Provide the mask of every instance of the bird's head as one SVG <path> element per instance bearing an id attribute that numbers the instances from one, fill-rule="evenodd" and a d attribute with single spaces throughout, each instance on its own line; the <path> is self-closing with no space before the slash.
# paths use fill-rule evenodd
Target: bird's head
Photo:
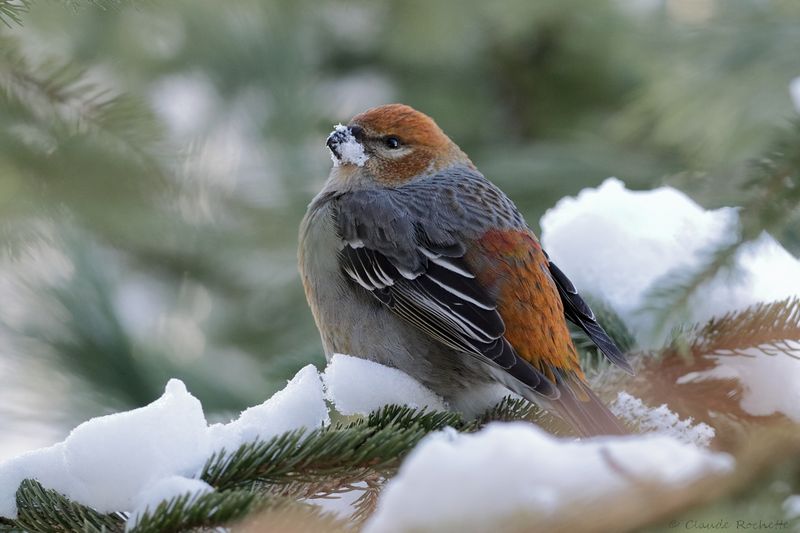
<path id="1" fill-rule="evenodd" d="M 335 167 L 347 174 L 361 173 L 367 177 L 387 186 L 400 185 L 418 176 L 456 164 L 471 164 L 466 155 L 444 133 L 430 117 L 408 106 L 401 104 L 391 104 L 372 108 L 356 116 L 346 125 L 337 125 L 327 141 Z"/>

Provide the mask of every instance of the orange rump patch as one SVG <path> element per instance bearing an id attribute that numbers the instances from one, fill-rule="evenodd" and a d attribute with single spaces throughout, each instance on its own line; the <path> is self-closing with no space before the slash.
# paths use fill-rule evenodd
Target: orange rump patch
<path id="1" fill-rule="evenodd" d="M 475 251 L 470 253 L 467 258 L 474 267 L 478 281 L 497 298 L 498 310 L 506 325 L 506 338 L 518 354 L 550 378 L 554 379 L 553 369 L 572 372 L 583 378 L 578 357 L 565 320 L 563 306 L 557 289 L 548 272 L 548 262 L 535 236 L 530 231 L 491 230 L 475 242 Z"/>

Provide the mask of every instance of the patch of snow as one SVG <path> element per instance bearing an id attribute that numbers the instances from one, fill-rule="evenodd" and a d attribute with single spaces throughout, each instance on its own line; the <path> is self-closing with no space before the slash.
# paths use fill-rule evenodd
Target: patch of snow
<path id="1" fill-rule="evenodd" d="M 349 128 L 341 124 L 337 124 L 331 134 L 337 133 L 340 134 L 341 141 L 337 145 L 337 150 L 339 154 L 339 159 L 331 150 L 331 157 L 334 167 L 338 167 L 343 163 L 350 163 L 355 165 L 361 167 L 366 163 L 369 158 L 364 151 L 363 145 L 356 140 Z"/>
<path id="2" fill-rule="evenodd" d="M 234 450 L 244 443 L 259 440 L 266 440 L 282 433 L 303 427 L 314 429 L 330 424 L 330 420 L 320 377 L 315 367 L 309 364 L 300 370 L 284 389 L 276 393 L 268 400 L 260 405 L 248 408 L 235 420 L 226 424 L 214 424 L 209 429 L 213 449 Z"/>
<path id="3" fill-rule="evenodd" d="M 800 494 L 790 496 L 784 501 L 782 506 L 785 514 L 788 519 L 800 518 Z"/>
<path id="4" fill-rule="evenodd" d="M 576 197 L 563 198 L 541 218 L 543 247 L 580 290 L 599 297 L 613 308 L 643 344 L 659 344 L 662 339 L 653 338 L 654 311 L 646 308 L 646 294 L 667 274 L 699 266 L 708 251 L 735 240 L 738 233 L 738 212 L 729 207 L 706 211 L 682 192 L 670 187 L 662 187 L 649 191 L 629 191 L 617 178 L 608 178 L 596 189 L 584 189 Z M 800 263 L 766 233 L 758 239 L 741 248 L 736 259 L 738 277 L 722 274 L 699 288 L 689 307 L 692 313 L 688 320 L 698 322 L 758 303 L 782 299 L 790 295 L 800 295 Z"/>
<path id="5" fill-rule="evenodd" d="M 766 416 L 781 413 L 796 422 L 800 422 L 800 359 L 781 353 L 767 356 L 755 347 L 744 351 L 742 355 L 709 356 L 715 361 L 717 366 L 705 371 L 688 373 L 678 378 L 677 383 L 682 384 L 714 380 L 737 379 L 741 385 L 742 393 L 740 408 L 754 416 Z"/>
<path id="6" fill-rule="evenodd" d="M 794 106 L 798 113 L 800 113 L 800 77 L 796 77 L 791 81 L 789 86 L 791 98 Z"/>
<path id="7" fill-rule="evenodd" d="M 734 465 L 729 455 L 714 453 L 663 435 L 647 435 L 616 437 L 601 437 L 576 441 L 555 438 L 532 424 L 518 423 L 492 423 L 478 433 L 446 438 L 434 435 L 423 440 L 403 463 L 396 477 L 389 481 L 383 492 L 376 511 L 365 526 L 365 533 L 387 533 L 420 529 L 442 529 L 458 531 L 488 531 L 496 527 L 497 521 L 521 513 L 551 515 L 592 499 L 633 487 L 640 480 L 668 485 L 685 483 L 703 474 L 729 471 Z"/>
<path id="8" fill-rule="evenodd" d="M 15 492 L 26 477 L 36 479 L 44 486 L 101 512 L 130 511 L 152 502 L 158 491 L 173 488 L 182 490 L 187 484 L 173 480 L 175 476 L 190 478 L 196 477 L 211 454 L 223 447 L 230 451 L 251 440 L 264 439 L 283 432 L 303 427 L 316 428 L 330 423 L 320 377 L 313 365 L 301 369 L 284 389 L 262 404 L 244 411 L 238 419 L 228 424 L 208 425 L 199 401 L 188 392 L 181 380 L 170 380 L 163 396 L 145 407 L 92 419 L 76 427 L 64 441 L 48 448 L 33 451 L 0 463 L 0 516 L 15 518 L 17 514 Z"/>
<path id="9" fill-rule="evenodd" d="M 334 354 L 323 374 L 323 378 L 327 399 L 333 403 L 337 411 L 344 415 L 367 414 L 389 404 L 405 405 L 417 409 L 425 408 L 429 410 L 446 410 L 447 406 L 440 397 L 403 372 L 368 360 L 341 354 Z"/>
<path id="10" fill-rule="evenodd" d="M 67 474 L 63 456 L 64 442 L 52 446 L 28 452 L 0 463 L 0 516 L 10 518 L 16 518 L 17 512 L 15 493 L 23 479 L 31 478 L 37 480 L 46 487 L 65 494 L 68 492 L 73 483 Z M 74 483 L 72 493 L 77 493 L 83 488 Z"/>
<path id="11" fill-rule="evenodd" d="M 625 421 L 636 425 L 644 432 L 670 436 L 683 443 L 705 447 L 709 446 L 715 435 L 715 430 L 704 422 L 694 424 L 692 418 L 682 420 L 664 404 L 654 408 L 646 406 L 641 400 L 624 391 L 618 393 L 617 399 L 609 406 L 612 412 Z"/>
<path id="12" fill-rule="evenodd" d="M 125 531 L 129 531 L 137 526 L 142 516 L 148 511 L 154 512 L 160 503 L 185 495 L 190 495 L 190 499 L 193 500 L 200 496 L 214 491 L 213 487 L 201 480 L 179 476 L 170 476 L 159 480 L 138 494 L 136 498 L 134 510 L 126 523 Z"/>
<path id="13" fill-rule="evenodd" d="M 221 449 L 232 451 L 245 443 L 269 438 L 299 428 L 316 429 L 330 424 L 326 394 L 343 415 L 365 414 L 389 404 L 404 404 L 416 408 L 443 410 L 447 408 L 443 400 L 401 371 L 364 360 L 344 355 L 335 355 L 324 374 L 325 388 L 321 376 L 312 364 L 302 368 L 288 384 L 264 403 L 247 409 L 229 423 L 208 425 L 199 401 L 188 392 L 181 380 L 170 380 L 162 397 L 142 408 L 92 419 L 75 428 L 64 441 L 53 446 L 30 452 L 0 463 L 0 516 L 15 518 L 17 513 L 15 493 L 23 479 L 34 478 L 45 486 L 101 512 L 132 511 L 139 517 L 147 506 L 154 507 L 163 499 L 187 492 L 199 494 L 211 489 L 196 478 L 210 455 Z M 350 505 L 348 497 L 343 496 L 344 506 Z"/>
<path id="14" fill-rule="evenodd" d="M 187 392 L 183 383 L 177 380 L 170 380 L 162 397 L 147 406 L 127 412 L 95 418 L 80 425 L 61 443 L 14 458 L 0 465 L 0 516 L 12 517 L 16 515 L 15 491 L 24 478 L 35 478 L 48 488 L 54 489 L 77 501 L 86 503 L 102 513 L 133 509 L 135 496 L 145 487 L 166 476 L 177 474 L 193 474 L 208 455 L 205 418 L 199 401 Z"/>

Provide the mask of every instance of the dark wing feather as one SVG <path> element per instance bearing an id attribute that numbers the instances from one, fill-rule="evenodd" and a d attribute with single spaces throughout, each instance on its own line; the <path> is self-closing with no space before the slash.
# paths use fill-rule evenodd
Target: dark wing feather
<path id="1" fill-rule="evenodd" d="M 356 283 L 365 289 L 400 317 L 435 339 L 451 348 L 493 364 L 547 398 L 554 399 L 559 393 L 556 387 L 541 373 L 519 357 L 504 337 L 505 327 L 494 302 L 474 278 L 463 258 L 445 256 L 426 248 L 420 248 L 423 268 L 419 274 L 402 273 L 387 256 L 359 244 L 355 247 L 347 243 L 340 253 L 340 264 L 343 272 Z"/>
<path id="2" fill-rule="evenodd" d="M 624 355 L 597 321 L 593 312 L 588 305 L 578 293 L 576 288 L 566 275 L 551 261 L 549 261 L 549 270 L 561 297 L 566 318 L 582 329 L 610 361 L 630 374 L 634 374 L 633 370 Z"/>
<path id="3" fill-rule="evenodd" d="M 340 255 L 340 263 L 344 272 L 359 285 L 373 293 L 379 300 L 391 309 L 449 346 L 460 351 L 477 353 L 489 356 L 498 365 L 507 368 L 513 364 L 512 351 L 503 349 L 505 327 L 492 301 L 471 279 L 471 275 L 460 261 L 447 260 L 453 266 L 449 269 L 434 262 L 435 254 L 430 254 L 425 270 L 415 277 L 405 276 L 382 254 L 368 248 L 346 245 Z"/>

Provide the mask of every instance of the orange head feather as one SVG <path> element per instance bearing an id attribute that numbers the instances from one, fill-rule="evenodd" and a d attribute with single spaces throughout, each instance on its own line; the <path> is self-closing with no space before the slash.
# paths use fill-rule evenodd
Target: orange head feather
<path id="1" fill-rule="evenodd" d="M 390 104 L 369 109 L 353 118 L 348 126 L 360 128 L 359 137 L 369 158 L 365 166 L 375 179 L 387 185 L 399 185 L 408 181 L 419 175 L 438 170 L 459 163 L 472 165 L 469 159 L 429 116 L 403 104 Z"/>

